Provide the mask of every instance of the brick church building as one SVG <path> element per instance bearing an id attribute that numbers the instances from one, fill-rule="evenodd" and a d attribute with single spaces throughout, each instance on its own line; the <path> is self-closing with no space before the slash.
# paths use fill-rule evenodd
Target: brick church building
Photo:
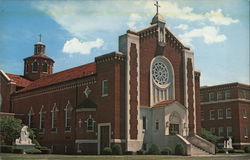
<path id="1" fill-rule="evenodd" d="M 37 140 L 43 145 L 52 148 L 54 153 L 101 154 L 103 148 L 117 144 L 121 144 L 123 150 L 136 152 L 141 149 L 148 149 L 152 143 L 162 148 L 167 147 L 174 148 L 177 143 L 181 143 L 186 146 L 186 154 L 191 155 L 205 152 L 198 149 L 201 148 L 210 153 L 214 153 L 214 146 L 197 135 L 201 133 L 199 96 L 200 88 L 199 79 L 201 73 L 194 71 L 194 53 L 180 42 L 169 30 L 163 17 L 157 12 L 149 26 L 139 31 L 128 31 L 119 37 L 119 51 L 112 52 L 95 58 L 94 62 L 59 72 L 53 73 L 54 60 L 45 55 L 45 44 L 41 42 L 35 43 L 33 55 L 24 59 L 24 75 L 15 75 L 1 71 L 0 75 L 1 81 L 1 112 L 12 112 L 37 133 Z"/>

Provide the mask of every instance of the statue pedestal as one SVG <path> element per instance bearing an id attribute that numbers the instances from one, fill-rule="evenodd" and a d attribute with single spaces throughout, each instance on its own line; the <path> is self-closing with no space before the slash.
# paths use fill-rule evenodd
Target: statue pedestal
<path id="1" fill-rule="evenodd" d="M 35 146 L 35 144 L 15 144 L 15 146 L 16 148 L 25 150 L 28 149 L 33 149 Z"/>

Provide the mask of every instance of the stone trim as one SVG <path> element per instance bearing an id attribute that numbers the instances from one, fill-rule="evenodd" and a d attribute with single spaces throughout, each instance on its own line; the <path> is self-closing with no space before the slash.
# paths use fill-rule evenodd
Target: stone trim
<path id="1" fill-rule="evenodd" d="M 76 138 L 75 143 L 98 143 L 98 140 L 96 139 L 77 139 Z"/>
<path id="2" fill-rule="evenodd" d="M 96 111 L 96 108 L 79 108 L 81 109 L 76 109 L 76 112 L 89 111 Z"/>
<path id="3" fill-rule="evenodd" d="M 234 99 L 230 99 L 224 100 L 215 101 L 205 102 L 201 102 L 201 105 L 212 104 L 221 103 L 234 102 L 234 101 L 245 102 L 250 103 L 250 100 L 238 98 Z"/>

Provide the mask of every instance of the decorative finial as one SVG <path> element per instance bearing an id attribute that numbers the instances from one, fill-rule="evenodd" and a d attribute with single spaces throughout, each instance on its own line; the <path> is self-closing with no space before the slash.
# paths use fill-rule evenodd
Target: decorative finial
<path id="1" fill-rule="evenodd" d="M 42 35 L 40 33 L 39 35 L 39 42 L 41 42 L 41 39 Z"/>
<path id="2" fill-rule="evenodd" d="M 158 12 L 160 5 L 159 6 L 158 1 L 156 1 L 156 4 L 154 4 L 156 7 L 156 11 L 158 15 Z"/>

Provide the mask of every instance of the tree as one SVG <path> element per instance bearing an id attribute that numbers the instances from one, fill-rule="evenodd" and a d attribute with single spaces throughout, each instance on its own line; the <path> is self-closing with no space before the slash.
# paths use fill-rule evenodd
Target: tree
<path id="1" fill-rule="evenodd" d="M 0 116 L 0 134 L 6 144 L 11 144 L 16 139 L 20 136 L 20 131 L 22 126 L 21 124 L 21 120 L 17 119 L 13 117 L 6 116 L 2 116 L 1 118 Z"/>
<path id="2" fill-rule="evenodd" d="M 202 133 L 201 137 L 215 144 L 220 138 L 217 136 L 212 134 L 211 132 L 204 129 L 202 129 L 202 131 L 201 135 Z"/>

